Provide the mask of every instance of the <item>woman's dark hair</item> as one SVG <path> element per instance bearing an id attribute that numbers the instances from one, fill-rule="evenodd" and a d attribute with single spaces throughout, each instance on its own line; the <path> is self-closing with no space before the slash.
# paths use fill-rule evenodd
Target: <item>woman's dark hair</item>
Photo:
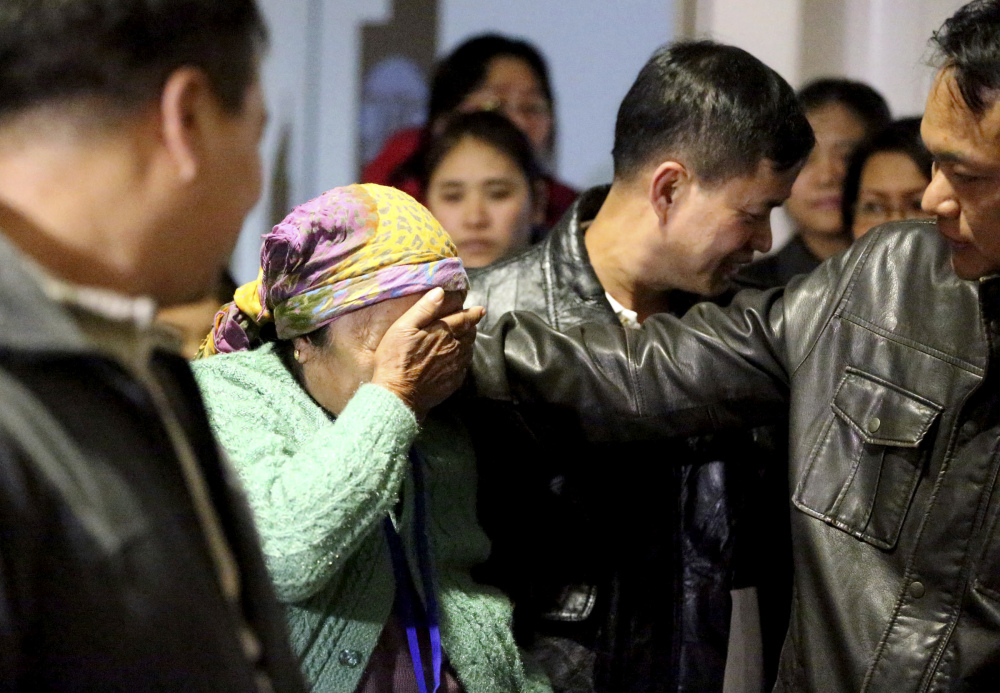
<path id="1" fill-rule="evenodd" d="M 539 51 L 527 42 L 495 34 L 484 34 L 468 39 L 438 63 L 433 79 L 427 115 L 418 149 L 389 175 L 389 185 L 398 185 L 409 178 L 419 178 L 426 167 L 425 159 L 433 136 L 433 129 L 440 120 L 456 111 L 467 96 L 482 86 L 488 74 L 490 63 L 497 57 L 511 57 L 519 59 L 528 65 L 535 75 L 550 106 L 554 108 L 553 94 L 546 63 Z M 555 132 L 554 126 L 550 138 L 550 146 Z"/>
<path id="2" fill-rule="evenodd" d="M 536 193 L 536 183 L 542 180 L 543 172 L 538 164 L 532 147 L 526 136 L 510 121 L 504 116 L 489 110 L 469 113 L 457 113 L 449 118 L 443 131 L 431 141 L 425 160 L 425 166 L 421 178 L 421 187 L 426 197 L 431 176 L 447 155 L 468 136 L 492 147 L 508 157 L 516 164 L 528 183 L 533 198 Z"/>
<path id="3" fill-rule="evenodd" d="M 823 78 L 810 82 L 797 92 L 797 99 L 806 113 L 829 104 L 838 104 L 845 107 L 863 122 L 865 129 L 865 136 L 869 137 L 885 128 L 892 121 L 889 107 L 883 96 L 871 86 L 861 82 L 840 78 Z"/>
<path id="4" fill-rule="evenodd" d="M 471 38 L 460 45 L 439 63 L 433 79 L 426 124 L 433 125 L 438 118 L 455 111 L 468 95 L 483 85 L 488 73 L 490 64 L 497 57 L 510 57 L 520 59 L 530 67 L 550 105 L 554 104 L 547 66 L 540 53 L 530 43 L 496 34 L 485 34 Z"/>
<path id="5" fill-rule="evenodd" d="M 854 151 L 849 160 L 843 188 L 842 204 L 842 215 L 845 232 L 849 234 L 853 226 L 855 215 L 855 208 L 859 194 L 861 177 L 866 163 L 873 155 L 884 152 L 899 153 L 908 156 L 930 182 L 930 171 L 933 160 L 931 155 L 924 146 L 920 134 L 920 117 L 913 117 L 895 121 L 881 131 L 862 142 Z"/>

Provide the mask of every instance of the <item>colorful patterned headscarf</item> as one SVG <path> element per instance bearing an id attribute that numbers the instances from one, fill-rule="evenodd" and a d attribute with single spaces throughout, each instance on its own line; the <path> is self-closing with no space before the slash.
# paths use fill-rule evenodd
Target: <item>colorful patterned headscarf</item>
<path id="1" fill-rule="evenodd" d="M 441 287 L 447 290 L 467 290 L 469 281 L 449 236 L 429 211 L 408 195 L 396 189 L 372 184 L 356 184 L 331 190 L 297 207 L 264 238 L 258 279 L 237 289 L 233 302 L 223 307 L 216 316 L 214 329 L 203 344 L 199 356 L 250 349 L 258 347 L 261 326 L 273 321 L 279 339 L 290 339 L 319 329 L 346 313 L 389 299 Z"/>

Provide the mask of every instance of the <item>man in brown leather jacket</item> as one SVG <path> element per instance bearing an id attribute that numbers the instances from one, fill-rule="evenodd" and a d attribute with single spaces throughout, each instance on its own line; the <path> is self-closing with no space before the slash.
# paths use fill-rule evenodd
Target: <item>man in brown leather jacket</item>
<path id="1" fill-rule="evenodd" d="M 748 425 L 790 415 L 790 482 L 796 593 L 776 691 L 995 691 L 1000 669 L 1000 460 L 1000 159 L 1000 0 L 978 0 L 960 9 L 935 36 L 941 68 L 929 95 L 922 136 L 937 162 L 923 204 L 938 220 L 883 225 L 808 276 L 795 279 L 784 290 L 740 292 L 728 309 L 702 303 L 681 319 L 657 314 L 636 331 L 597 325 L 556 333 L 531 315 L 510 314 L 477 344 L 476 383 L 480 395 L 571 410 L 594 440 L 630 440 Z"/>
<path id="2" fill-rule="evenodd" d="M 482 435 L 480 513 L 494 543 L 493 580 L 513 594 L 518 632 L 527 632 L 526 643 L 545 664 L 556 691 L 630 692 L 722 691 L 730 632 L 730 590 L 736 591 L 737 624 L 755 620 L 753 575 L 749 512 L 755 527 L 764 504 L 756 490 L 765 459 L 781 479 L 781 453 L 755 442 L 753 431 L 602 446 L 585 443 L 583 434 L 551 417 L 527 440 L 497 434 L 496 416 L 490 416 Z M 613 183 L 586 191 L 543 242 L 521 254 L 473 273 L 467 304 L 487 306 L 487 323 L 512 310 L 533 312 L 561 331 L 592 321 L 636 327 L 651 314 L 662 312 L 680 316 L 698 300 L 731 298 L 728 279 L 739 266 L 770 246 L 769 211 L 784 201 L 784 191 L 757 185 L 769 177 L 750 175 L 762 160 L 778 160 L 789 178 L 809 153 L 814 137 L 789 85 L 776 73 L 742 49 L 701 40 L 664 46 L 648 60 L 620 106 L 615 131 Z M 765 655 L 771 680 L 787 623 L 791 584 L 791 563 L 786 512 L 778 490 L 777 515 L 783 528 L 765 545 L 784 549 L 768 553 L 766 587 L 780 586 L 781 598 L 766 599 L 761 609 L 768 627 Z M 735 631 L 735 644 L 759 653 L 757 627 Z M 682 151 L 681 143 L 701 138 L 699 153 Z M 704 267 L 722 262 L 724 272 L 704 272 Z M 608 460 L 624 461 L 608 475 Z M 735 210 L 729 199 L 741 195 Z"/>

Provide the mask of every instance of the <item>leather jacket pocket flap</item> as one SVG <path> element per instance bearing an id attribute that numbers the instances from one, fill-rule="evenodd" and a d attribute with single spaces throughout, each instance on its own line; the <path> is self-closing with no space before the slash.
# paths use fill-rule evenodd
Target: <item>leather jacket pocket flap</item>
<path id="1" fill-rule="evenodd" d="M 833 410 L 861 436 L 866 444 L 875 445 L 917 448 L 943 408 L 936 404 L 885 381 L 849 367 L 837 390 L 832 404 Z"/>
<path id="2" fill-rule="evenodd" d="M 849 367 L 830 404 L 833 412 L 825 422 L 795 488 L 793 502 L 797 508 L 859 539 L 882 549 L 892 549 L 896 544 L 923 469 L 925 452 L 920 445 L 942 411 L 940 406 L 891 383 Z"/>

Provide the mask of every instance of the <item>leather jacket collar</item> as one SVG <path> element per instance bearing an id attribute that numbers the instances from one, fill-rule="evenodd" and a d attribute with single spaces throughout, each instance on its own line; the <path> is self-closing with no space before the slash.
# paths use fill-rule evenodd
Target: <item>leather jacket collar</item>
<path id="1" fill-rule="evenodd" d="M 605 302 L 605 291 L 592 267 L 584 239 L 585 234 L 583 226 L 594 219 L 606 199 L 611 186 L 604 185 L 588 189 L 578 198 L 556 226 L 552 230 L 546 243 L 553 274 L 552 279 L 557 291 L 562 287 L 586 302 Z"/>

